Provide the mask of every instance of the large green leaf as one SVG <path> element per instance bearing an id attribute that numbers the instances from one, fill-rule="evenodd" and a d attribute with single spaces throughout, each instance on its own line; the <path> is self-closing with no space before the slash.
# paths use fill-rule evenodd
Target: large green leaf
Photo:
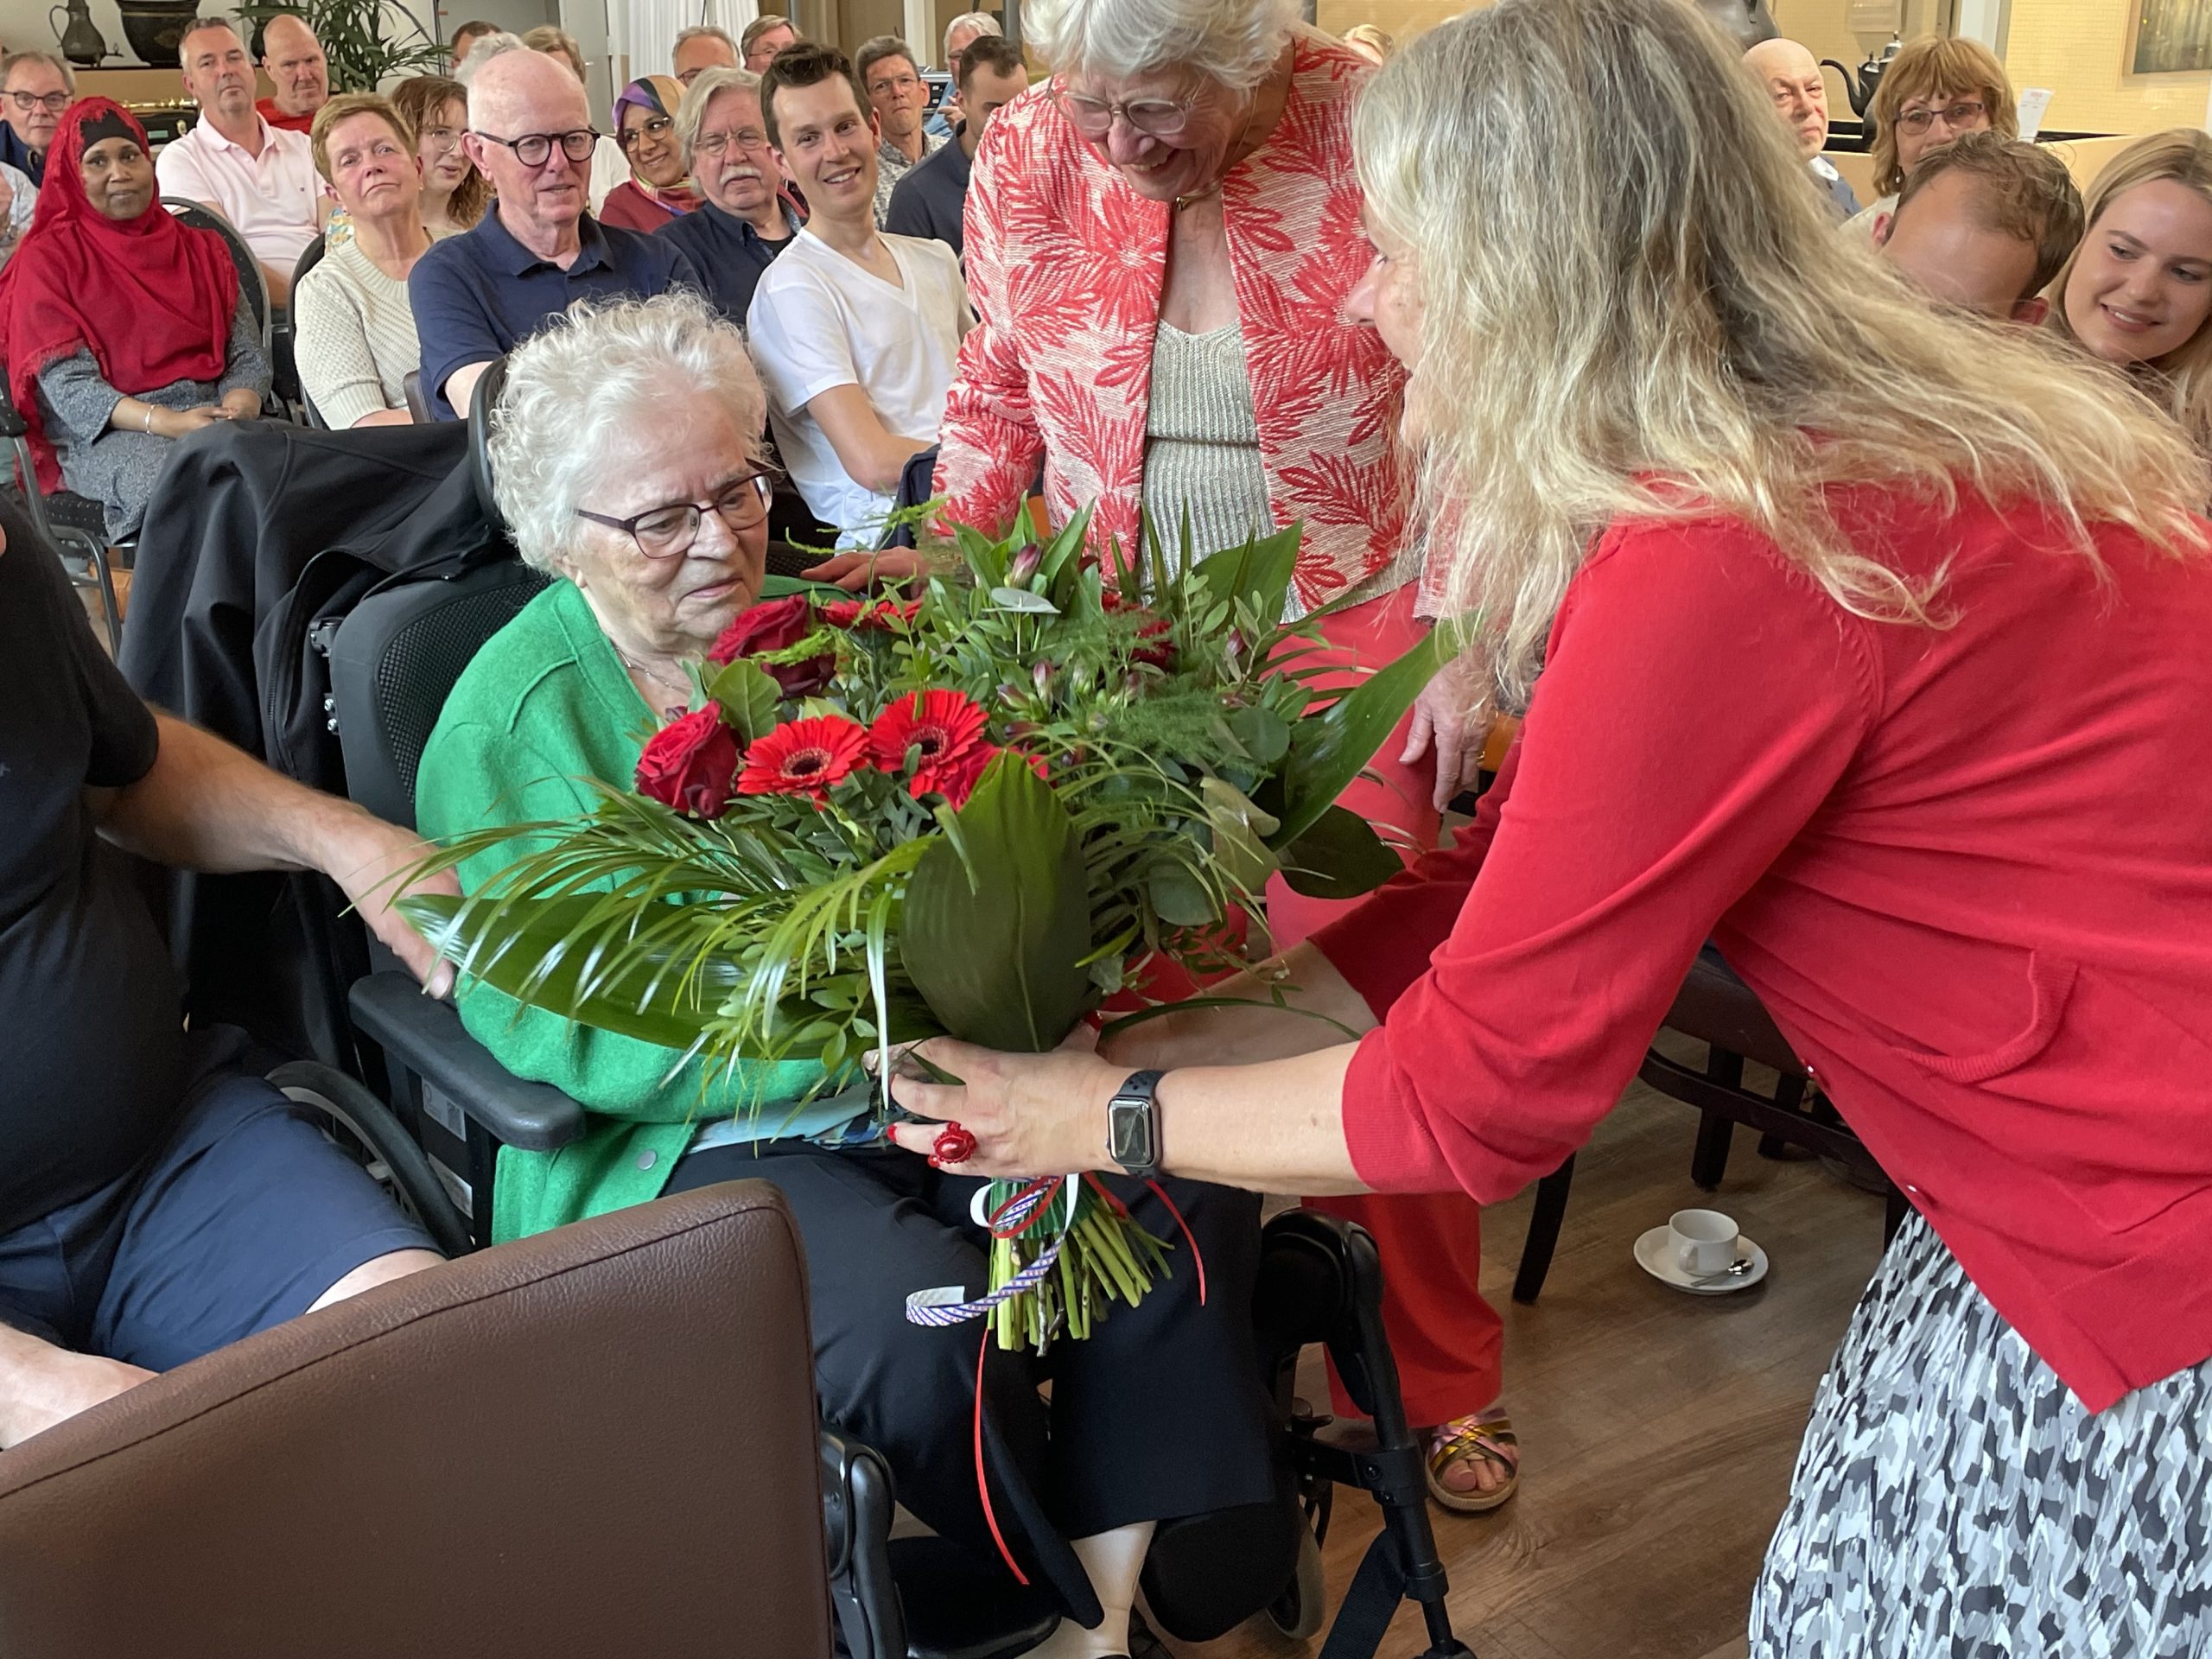
<path id="1" fill-rule="evenodd" d="M 1402 862 L 1366 820 L 1341 805 L 1332 804 L 1306 834 L 1281 852 L 1283 878 L 1293 891 L 1307 897 L 1327 899 L 1352 899 L 1374 890 L 1403 869 Z"/>
<path id="2" fill-rule="evenodd" d="M 606 893 L 535 899 L 500 898 L 471 902 L 445 895 L 417 894 L 400 899 L 397 907 L 435 947 L 467 972 L 523 1002 L 604 1030 L 679 1050 L 690 1047 L 745 975 L 739 964 L 725 957 L 709 957 L 691 973 L 693 952 L 676 931 L 640 940 Z"/>
<path id="3" fill-rule="evenodd" d="M 706 686 L 707 696 L 720 704 L 743 742 L 748 745 L 759 740 L 777 724 L 776 714 L 783 693 L 774 678 L 752 659 L 740 657 L 721 669 Z"/>
<path id="4" fill-rule="evenodd" d="M 1269 845 L 1281 852 L 1306 835 L 1370 761 L 1444 661 L 1455 651 L 1463 632 L 1450 623 L 1440 623 L 1421 643 L 1319 712 L 1308 715 L 1293 726 L 1289 757 L 1283 772 L 1279 829 L 1268 837 Z"/>
<path id="5" fill-rule="evenodd" d="M 962 1039 L 1008 1052 L 1042 1052 L 1058 1045 L 1086 1007 L 1090 977 L 1082 964 L 1090 948 L 1086 871 L 1072 824 L 1057 796 L 1020 757 L 1008 752 L 995 760 L 958 814 L 959 847 L 948 836 L 936 839 L 908 879 L 899 945 L 906 973 L 946 1030 Z"/>
<path id="6" fill-rule="evenodd" d="M 1193 573 L 1204 582 L 1212 599 L 1229 603 L 1239 597 L 1246 599 L 1258 616 L 1271 624 L 1282 615 L 1303 531 L 1300 526 L 1294 525 L 1236 547 L 1211 553 L 1193 566 Z"/>
<path id="7" fill-rule="evenodd" d="M 1264 838 L 1277 827 L 1276 821 L 1224 779 L 1209 776 L 1200 781 L 1201 802 L 1211 829 L 1213 856 L 1230 879 L 1246 892 L 1257 893 L 1278 867 L 1278 859 Z"/>

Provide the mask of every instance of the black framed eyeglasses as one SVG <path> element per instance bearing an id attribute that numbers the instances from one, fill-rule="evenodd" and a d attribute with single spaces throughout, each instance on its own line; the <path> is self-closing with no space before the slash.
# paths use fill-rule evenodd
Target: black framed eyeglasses
<path id="1" fill-rule="evenodd" d="M 569 162 L 582 163 L 591 160 L 600 135 L 594 128 L 588 127 L 552 134 L 526 134 L 512 139 L 479 131 L 478 137 L 510 149 L 523 165 L 532 168 L 541 167 L 547 162 L 556 142 Z"/>
<path id="2" fill-rule="evenodd" d="M 50 113 L 59 114 L 68 106 L 73 95 L 67 92 L 38 94 L 19 90 L 10 90 L 7 95 L 19 112 L 28 113 L 36 107 Z"/>
<path id="3" fill-rule="evenodd" d="M 616 134 L 619 146 L 626 152 L 639 137 L 644 136 L 664 137 L 673 129 L 674 124 L 667 116 L 650 115 L 635 127 L 624 129 Z"/>
<path id="4" fill-rule="evenodd" d="M 625 519 L 578 509 L 575 517 L 629 535 L 643 556 L 653 560 L 671 559 L 688 552 L 696 538 L 705 512 L 714 511 L 733 533 L 754 528 L 766 519 L 776 474 L 765 470 L 733 480 L 708 501 L 667 504 Z"/>

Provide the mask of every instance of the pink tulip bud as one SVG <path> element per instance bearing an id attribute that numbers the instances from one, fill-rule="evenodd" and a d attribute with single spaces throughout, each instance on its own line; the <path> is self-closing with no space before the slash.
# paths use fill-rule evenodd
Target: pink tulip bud
<path id="1" fill-rule="evenodd" d="M 1032 677 L 1035 693 L 1040 697 L 1049 695 L 1053 674 L 1053 665 L 1047 660 L 1040 660 L 1033 666 Z"/>
<path id="2" fill-rule="evenodd" d="M 1017 588 L 1026 588 L 1041 563 L 1042 549 L 1033 542 L 1025 543 L 1016 551 L 1009 565 L 1006 585 Z"/>

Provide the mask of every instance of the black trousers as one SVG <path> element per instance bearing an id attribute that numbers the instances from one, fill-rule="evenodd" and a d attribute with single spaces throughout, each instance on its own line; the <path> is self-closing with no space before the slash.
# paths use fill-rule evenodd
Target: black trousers
<path id="1" fill-rule="evenodd" d="M 1154 1236 L 1173 1242 L 1167 1274 L 1134 1309 L 1117 1302 L 1085 1341 L 1057 1343 L 1047 1358 L 987 1347 L 982 1374 L 984 1446 L 993 1510 L 1009 1548 L 1032 1581 L 1053 1586 L 1077 1622 L 1094 1625 L 1101 1615 L 1087 1577 L 1065 1541 L 1119 1528 L 1273 1499 L 1267 1405 L 1252 1338 L 1251 1307 L 1258 1258 L 1258 1196 L 1220 1186 L 1163 1179 L 1203 1253 L 1208 1300 L 1200 1306 L 1192 1254 L 1166 1207 L 1138 1183 L 1109 1177 L 1108 1185 Z M 936 1329 L 909 1324 L 903 1311 L 909 1291 L 956 1284 L 971 1296 L 988 1287 L 987 1235 L 969 1217 L 977 1179 L 950 1176 L 896 1148 L 829 1151 L 785 1141 L 705 1149 L 681 1160 L 669 1192 L 742 1179 L 766 1179 L 782 1190 L 798 1222 L 808 1255 L 817 1386 L 825 1418 L 887 1457 L 904 1505 L 932 1529 L 995 1560 L 997 1552 L 977 1490 L 973 1442 L 976 1369 L 983 1322 Z M 1049 1404 L 1038 1389 L 1050 1376 Z"/>

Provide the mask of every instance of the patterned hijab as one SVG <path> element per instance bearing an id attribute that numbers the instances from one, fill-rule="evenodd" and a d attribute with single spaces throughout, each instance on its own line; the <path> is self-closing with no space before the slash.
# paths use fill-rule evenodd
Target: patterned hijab
<path id="1" fill-rule="evenodd" d="M 645 111 L 649 118 L 657 115 L 673 122 L 683 94 L 683 86 L 671 75 L 652 75 L 632 81 L 614 101 L 613 119 L 617 133 L 620 134 L 626 108 L 634 106 Z M 701 199 L 687 178 L 664 188 L 653 186 L 633 168 L 631 183 L 650 200 L 664 208 L 671 216 L 694 211 Z"/>

